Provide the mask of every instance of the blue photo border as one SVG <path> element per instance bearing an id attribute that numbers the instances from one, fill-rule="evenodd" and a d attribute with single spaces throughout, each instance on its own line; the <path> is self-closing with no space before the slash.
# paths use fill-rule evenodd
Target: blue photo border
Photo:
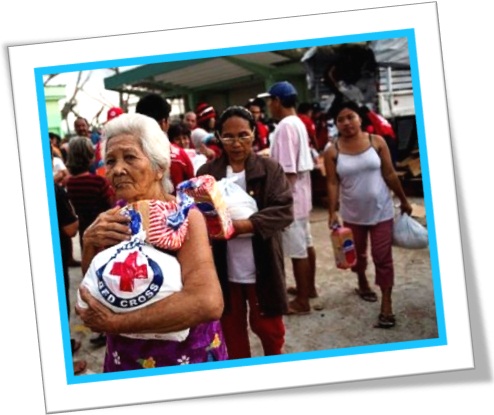
<path id="1" fill-rule="evenodd" d="M 67 384 L 79 384 L 92 382 L 160 375 L 245 366 L 324 358 L 447 345 L 447 341 L 436 239 L 434 216 L 422 103 L 414 29 L 406 29 L 291 41 L 197 51 L 92 62 L 83 62 L 64 65 L 40 67 L 34 69 L 38 107 L 38 113 L 41 130 L 44 165 L 50 217 L 50 223 L 57 283 L 57 291 L 61 324 Z M 85 71 L 128 66 L 177 61 L 252 53 L 268 52 L 278 50 L 378 40 L 406 37 L 408 42 L 416 118 L 425 207 L 427 214 L 431 268 L 438 332 L 438 338 L 382 344 L 358 346 L 338 349 L 311 351 L 274 356 L 253 357 L 248 359 L 202 363 L 198 364 L 79 376 L 73 374 L 69 321 L 66 311 L 66 305 L 55 196 L 54 191 L 49 140 L 43 138 L 48 136 L 48 124 L 46 111 L 43 76 L 55 73 L 61 73 L 85 70 Z"/>

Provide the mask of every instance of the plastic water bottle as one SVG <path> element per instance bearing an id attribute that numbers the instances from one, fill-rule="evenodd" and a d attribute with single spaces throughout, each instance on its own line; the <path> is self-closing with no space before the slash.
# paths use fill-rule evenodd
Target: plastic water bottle
<path id="1" fill-rule="evenodd" d="M 357 263 L 357 258 L 353 236 L 352 229 L 338 225 L 332 228 L 331 239 L 337 268 L 346 269 L 353 267 Z"/>

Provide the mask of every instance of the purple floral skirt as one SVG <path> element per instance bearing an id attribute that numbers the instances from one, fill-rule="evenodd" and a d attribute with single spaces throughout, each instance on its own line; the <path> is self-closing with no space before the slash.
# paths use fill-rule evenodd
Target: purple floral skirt
<path id="1" fill-rule="evenodd" d="M 219 320 L 207 323 L 203 323 L 190 330 L 189 335 L 183 342 L 172 341 L 135 339 L 116 335 L 107 335 L 107 343 L 104 364 L 104 372 L 112 372 L 159 367 L 180 365 L 224 360 L 228 359 L 225 343 Z"/>

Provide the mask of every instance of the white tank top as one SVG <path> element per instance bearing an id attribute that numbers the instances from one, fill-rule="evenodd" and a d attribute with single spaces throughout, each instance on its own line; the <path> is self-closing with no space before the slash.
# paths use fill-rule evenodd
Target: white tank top
<path id="1" fill-rule="evenodd" d="M 394 211 L 391 193 L 382 176 L 381 169 L 381 160 L 375 148 L 371 145 L 368 149 L 358 154 L 352 155 L 339 153 L 337 159 L 336 170 L 340 180 L 340 214 L 343 220 L 350 223 L 365 225 L 373 225 L 393 218 Z"/>

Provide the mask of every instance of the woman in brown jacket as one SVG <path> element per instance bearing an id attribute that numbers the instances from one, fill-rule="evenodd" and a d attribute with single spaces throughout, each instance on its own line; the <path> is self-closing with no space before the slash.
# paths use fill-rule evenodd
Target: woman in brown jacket
<path id="1" fill-rule="evenodd" d="M 283 353 L 285 331 L 283 316 L 287 311 L 284 262 L 282 244 L 282 230 L 293 221 L 293 201 L 290 186 L 280 165 L 272 159 L 258 156 L 252 151 L 255 128 L 255 119 L 245 107 L 235 106 L 226 109 L 219 118 L 217 133 L 224 149 L 221 157 L 200 167 L 197 176 L 208 174 L 220 180 L 226 177 L 236 177 L 236 183 L 256 200 L 258 211 L 246 219 L 232 221 L 236 232 L 228 241 L 220 240 L 212 240 L 214 260 L 223 290 L 225 309 L 221 321 L 230 360 L 251 357 L 247 319 L 253 332 L 260 338 L 265 355 L 274 355 Z"/>

